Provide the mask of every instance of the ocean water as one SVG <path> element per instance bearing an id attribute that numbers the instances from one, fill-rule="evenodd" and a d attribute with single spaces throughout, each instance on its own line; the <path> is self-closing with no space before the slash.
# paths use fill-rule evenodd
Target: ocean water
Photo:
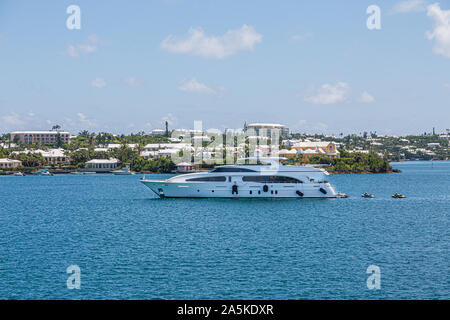
<path id="1" fill-rule="evenodd" d="M 349 194 L 350 198 L 321 200 L 313 199 L 268 200 L 154 199 L 151 191 L 139 182 L 140 176 L 84 175 L 0 177 L 0 299 L 450 299 L 450 233 L 449 222 L 450 200 L 450 162 L 411 162 L 393 164 L 404 172 L 400 174 L 334 175 L 329 179 L 337 190 Z M 69 290 L 66 285 L 68 265 L 79 265 L 81 272 L 81 289 Z M 369 290 L 366 285 L 368 265 L 380 267 L 381 285 L 380 290 Z M 376 194 L 375 199 L 364 199 L 359 196 L 365 191 Z M 391 199 L 393 192 L 405 193 L 406 199 Z"/>

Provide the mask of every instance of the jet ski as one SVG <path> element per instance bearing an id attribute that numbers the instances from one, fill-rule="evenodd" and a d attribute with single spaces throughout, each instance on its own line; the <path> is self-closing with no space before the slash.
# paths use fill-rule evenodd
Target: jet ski
<path id="1" fill-rule="evenodd" d="M 391 196 L 394 198 L 405 198 L 407 197 L 403 195 L 398 193 L 395 193 Z"/>
<path id="2" fill-rule="evenodd" d="M 372 194 L 370 194 L 366 192 L 362 194 L 362 197 L 365 198 L 374 198 L 376 197 Z"/>

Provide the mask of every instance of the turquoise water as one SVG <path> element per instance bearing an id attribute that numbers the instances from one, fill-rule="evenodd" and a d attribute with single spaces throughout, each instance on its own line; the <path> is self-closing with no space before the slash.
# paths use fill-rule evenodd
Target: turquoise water
<path id="1" fill-rule="evenodd" d="M 83 176 L 23 177 L 0 176 L 0 299 L 413 299 L 450 299 L 449 260 L 450 162 L 413 162 L 393 164 L 405 172 L 400 174 L 356 175 L 333 175 L 330 180 L 337 190 L 351 195 L 348 199 L 308 200 L 268 200 L 154 199 L 151 192 L 138 181 L 141 176 L 87 175 Z M 381 270 L 381 290 L 368 290 L 366 286 L 368 265 L 378 265 Z M 81 290 L 68 290 L 66 267 L 74 264 L 81 268 Z M 376 195 L 376 199 L 362 199 L 359 194 L 367 191 Z M 393 199 L 389 196 L 396 191 L 407 195 L 407 199 Z"/>

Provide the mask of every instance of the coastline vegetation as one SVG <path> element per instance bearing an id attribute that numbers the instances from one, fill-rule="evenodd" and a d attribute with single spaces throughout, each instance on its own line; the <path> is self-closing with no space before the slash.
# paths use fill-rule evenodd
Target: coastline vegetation
<path id="1" fill-rule="evenodd" d="M 117 158 L 123 166 L 129 163 L 133 171 L 142 172 L 169 173 L 175 171 L 175 165 L 169 156 L 156 159 L 146 159 L 140 156 L 146 144 L 170 143 L 170 139 L 165 135 L 154 136 L 141 132 L 128 135 L 116 135 L 105 132 L 94 133 L 85 130 L 78 133 L 77 137 L 72 138 L 68 145 L 59 139 L 52 143 L 44 144 L 39 143 L 31 144 L 24 144 L 17 140 L 11 141 L 10 134 L 0 135 L 0 158 L 8 158 L 20 160 L 23 164 L 15 170 L 29 172 L 44 168 L 60 171 L 71 171 L 84 168 L 86 162 L 95 159 Z M 322 165 L 331 173 L 375 173 L 396 172 L 388 162 L 393 161 L 416 160 L 448 160 L 450 155 L 448 139 L 443 139 L 435 134 L 411 135 L 402 137 L 388 136 L 379 136 L 374 132 L 365 132 L 359 135 L 354 134 L 345 136 L 341 134 L 337 137 L 318 135 L 293 134 L 291 138 L 302 139 L 310 139 L 314 141 L 332 141 L 339 144 L 340 158 L 336 159 L 331 159 L 323 155 L 317 155 L 310 158 L 308 162 L 302 161 L 302 156 L 296 156 L 289 162 L 297 164 L 311 164 Z M 47 164 L 43 156 L 38 153 L 14 153 L 26 150 L 47 150 L 52 148 L 62 148 L 66 156 L 70 158 L 70 163 L 64 164 Z M 205 169 L 212 167 L 214 163 L 205 162 L 198 167 Z M 107 148 L 111 143 L 120 145 L 113 148 Z M 128 144 L 134 144 L 133 149 Z M 204 147 L 209 143 L 203 142 Z M 247 147 L 246 153 L 250 152 Z"/>
<path id="2" fill-rule="evenodd" d="M 350 153 L 340 149 L 340 158 L 335 159 L 331 159 L 325 156 L 321 155 L 311 157 L 308 164 L 316 164 L 327 165 L 326 170 L 331 173 L 385 173 L 400 172 L 393 169 L 386 157 L 381 157 L 376 153 L 373 152 L 369 153 Z"/>

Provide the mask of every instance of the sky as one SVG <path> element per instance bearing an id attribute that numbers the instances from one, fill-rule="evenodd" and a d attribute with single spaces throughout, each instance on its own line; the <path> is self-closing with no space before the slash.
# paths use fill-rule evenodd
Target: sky
<path id="1" fill-rule="evenodd" d="M 50 0 L 44 1 L 0 0 L 0 134 L 16 130 L 47 130 L 57 124 L 74 134 L 82 130 L 97 132 L 128 133 L 163 128 L 166 120 L 171 128 L 194 128 L 194 121 L 202 121 L 204 128 L 242 128 L 245 122 L 265 122 L 286 124 L 293 132 L 333 134 L 375 131 L 379 134 L 397 135 L 418 134 L 431 131 L 444 132 L 450 125 L 450 1 L 407 0 L 289 1 L 248 0 L 244 1 L 193 0 L 116 1 L 112 0 Z M 366 9 L 375 4 L 380 10 L 379 28 L 368 28 L 377 21 L 372 19 L 374 12 Z M 67 10 L 72 4 L 80 8 L 79 30 L 72 15 L 77 12 Z"/>

